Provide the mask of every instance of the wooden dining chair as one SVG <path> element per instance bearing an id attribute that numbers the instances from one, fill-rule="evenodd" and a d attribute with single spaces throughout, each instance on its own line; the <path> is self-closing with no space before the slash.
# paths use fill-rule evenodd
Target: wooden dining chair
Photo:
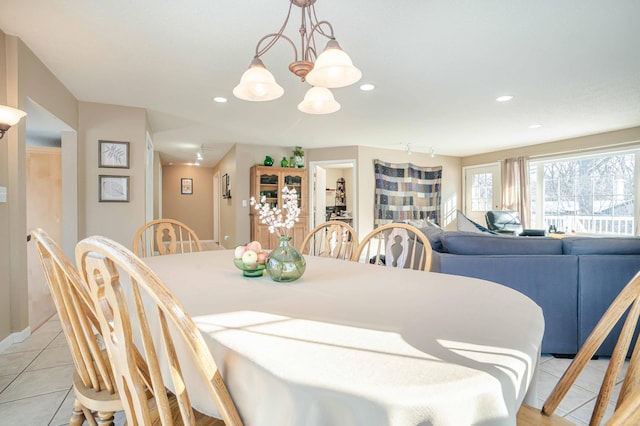
<path id="1" fill-rule="evenodd" d="M 63 333 L 68 344 L 75 367 L 73 378 L 73 389 L 76 397 L 69 423 L 72 426 L 82 425 L 85 419 L 92 425 L 112 425 L 114 412 L 123 410 L 123 405 L 114 383 L 113 374 L 106 353 L 101 347 L 101 338 L 97 331 L 99 327 L 92 300 L 87 288 L 76 269 L 55 241 L 43 229 L 37 229 L 30 232 L 35 243 L 44 272 L 62 327 Z"/>
<path id="2" fill-rule="evenodd" d="M 145 224 L 137 231 L 133 241 L 132 250 L 140 257 L 202 251 L 202 245 L 196 233 L 185 224 L 177 220 L 171 219 L 156 219 Z"/>
<path id="3" fill-rule="evenodd" d="M 392 267 L 429 271 L 432 263 L 432 248 L 427 238 L 420 230 L 413 226 L 405 223 L 389 223 L 378 227 L 365 236 L 358 246 L 351 260 L 368 263 L 381 264 Z"/>
<path id="4" fill-rule="evenodd" d="M 554 412 L 589 361 L 617 323 L 628 312 L 607 368 L 590 421 L 592 426 L 601 424 L 622 367 L 634 340 L 634 334 L 640 313 L 640 271 L 623 289 L 611 304 L 586 340 L 569 366 L 545 402 L 541 410 L 523 404 L 517 413 L 517 424 L 522 426 L 533 425 L 558 425 L 573 424 L 564 418 L 553 414 Z M 640 365 L 638 361 L 640 354 L 640 345 L 636 344 L 630 359 L 626 374 L 617 400 L 615 414 L 607 425 L 640 424 L 640 423 L 626 423 L 625 418 L 640 418 Z"/>
<path id="5" fill-rule="evenodd" d="M 81 275 L 89 287 L 91 296 L 97 308 L 97 315 L 114 370 L 117 387 L 124 400 L 127 423 L 131 425 L 172 424 L 177 419 L 186 425 L 205 424 L 235 426 L 243 424 L 214 360 L 200 332 L 189 315 L 173 294 L 141 259 L 120 244 L 104 237 L 95 236 L 80 241 L 76 247 L 76 261 Z M 207 416 L 193 409 L 190 400 L 190 387 L 198 378 L 203 387 L 201 391 L 206 392 L 223 421 Z M 145 360 L 149 378 L 139 373 L 138 360 L 131 356 L 138 349 Z M 155 404 L 147 404 L 143 391 L 146 385 L 154 396 Z M 182 374 L 185 368 L 197 371 L 187 378 Z"/>
<path id="6" fill-rule="evenodd" d="M 300 252 L 304 254 L 325 257 L 330 257 L 343 260 L 350 260 L 358 244 L 358 239 L 356 231 L 348 224 L 342 221 L 336 220 L 328 221 L 317 226 L 306 235 L 300 247 Z"/>
<path id="7" fill-rule="evenodd" d="M 607 426 L 617 426 L 640 425 L 640 389 L 635 389 L 626 396 L 616 409 L 612 417 L 606 423 Z"/>

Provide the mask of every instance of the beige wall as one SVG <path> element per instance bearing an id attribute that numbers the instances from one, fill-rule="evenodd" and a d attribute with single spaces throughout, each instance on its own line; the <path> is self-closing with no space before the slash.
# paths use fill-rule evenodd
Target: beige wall
<path id="1" fill-rule="evenodd" d="M 214 169 L 214 173 L 219 173 L 221 179 L 224 174 L 228 172 L 231 182 L 231 199 L 220 199 L 220 228 L 221 238 L 220 242 L 224 247 L 232 248 L 240 244 L 247 244 L 250 240 L 250 226 L 249 213 L 251 207 L 249 203 L 250 195 L 250 168 L 254 165 L 262 165 L 266 155 L 270 155 L 274 160 L 274 164 L 278 164 L 284 155 L 288 158 L 292 155 L 293 147 L 289 148 L 243 144 L 235 144 Z"/>
<path id="2" fill-rule="evenodd" d="M 443 226 L 450 228 L 455 228 L 455 222 L 451 222 L 451 213 L 460 208 L 461 200 L 461 159 L 457 157 L 437 156 L 432 158 L 429 154 L 413 153 L 409 156 L 405 151 L 358 146 L 348 146 L 339 148 L 307 149 L 308 161 L 327 161 L 356 160 L 356 200 L 349 200 L 350 209 L 355 210 L 357 215 L 358 234 L 362 236 L 373 230 L 375 181 L 373 160 L 377 159 L 393 163 L 410 163 L 421 166 L 443 166 L 442 193 L 442 210 Z M 354 201 L 357 209 L 350 207 Z"/>
<path id="3" fill-rule="evenodd" d="M 161 217 L 161 213 L 162 193 L 162 166 L 160 156 L 158 152 L 154 152 L 153 169 L 153 211 L 152 219 L 157 219 Z"/>
<path id="4" fill-rule="evenodd" d="M 245 183 L 248 187 L 248 177 L 245 179 L 237 178 L 236 173 L 236 151 L 237 145 L 234 145 L 225 155 L 219 163 L 213 168 L 213 174 L 218 174 L 220 179 L 220 185 L 223 185 L 222 179 L 224 174 L 229 174 L 231 189 L 231 198 L 222 198 L 223 189 L 219 188 L 220 197 L 217 201 L 220 207 L 220 239 L 219 243 L 226 248 L 232 248 L 239 244 L 239 239 L 237 233 L 237 224 L 245 222 L 243 218 L 238 216 L 236 212 L 236 205 L 240 196 L 239 188 L 242 188 Z M 247 217 L 246 225 L 248 228 L 249 224 Z"/>
<path id="5" fill-rule="evenodd" d="M 17 125 L 10 129 L 0 143 L 0 186 L 7 187 L 8 203 L 0 203 L 0 342 L 13 333 L 20 333 L 28 326 L 28 320 L 26 226 L 26 162 L 26 127 L 28 116 Z M 36 56 L 17 38 L 0 32 L 0 103 L 26 110 L 27 97 L 31 99 L 52 113 L 74 129 L 78 128 L 78 111 L 77 101 Z"/>
<path id="6" fill-rule="evenodd" d="M 209 240 L 213 238 L 212 194 L 213 190 L 213 168 L 190 166 L 164 166 L 162 170 L 162 217 L 181 221 L 194 230 L 201 240 Z M 193 195 L 181 194 L 181 178 L 193 178 Z"/>
<path id="7" fill-rule="evenodd" d="M 490 163 L 518 156 L 526 156 L 530 157 L 551 155 L 556 154 L 586 152 L 592 150 L 611 148 L 626 146 L 640 145 L 640 127 L 633 128 L 591 135 L 513 149 L 499 151 L 462 158 L 462 167 Z"/>
<path id="8" fill-rule="evenodd" d="M 10 255 L 10 234 L 9 207 L 8 203 L 0 203 L 0 341 L 5 338 L 13 332 L 12 321 L 12 313 Z M 6 37 L 4 33 L 0 31 L 0 84 L 0 103 L 5 104 L 9 104 L 7 90 L 9 86 L 17 87 L 15 80 L 9 80 L 7 73 L 7 60 Z M 11 143 L 15 144 L 17 136 L 11 129 L 0 142 L 0 186 L 7 187 L 9 182 L 9 146 Z M 26 326 L 27 320 L 22 323 L 16 324 L 16 331 L 20 330 Z M 18 299 L 16 303 L 22 303 Z M 26 299 L 24 302 L 26 307 Z"/>
<path id="9" fill-rule="evenodd" d="M 84 204 L 79 205 L 80 210 L 84 212 L 84 217 L 80 219 L 80 238 L 92 235 L 102 235 L 129 247 L 138 228 L 145 223 L 145 167 L 146 145 L 146 110 L 138 108 L 81 102 L 79 113 L 80 118 L 79 139 L 79 157 L 84 165 L 84 170 L 79 170 L 79 193 L 84 195 Z M 125 141 L 130 143 L 130 169 L 98 168 L 98 140 Z M 99 202 L 99 175 L 130 176 L 129 202 Z"/>

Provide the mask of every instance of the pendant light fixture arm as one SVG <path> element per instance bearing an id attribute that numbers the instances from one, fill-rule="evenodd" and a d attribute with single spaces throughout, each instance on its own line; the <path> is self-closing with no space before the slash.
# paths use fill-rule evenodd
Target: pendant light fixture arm
<path id="1" fill-rule="evenodd" d="M 288 12 L 284 21 L 281 27 L 277 32 L 266 35 L 260 39 L 256 46 L 256 53 L 255 58 L 259 58 L 261 56 L 273 47 L 277 42 L 280 38 L 284 38 L 293 46 L 297 61 L 297 51 L 294 44 L 291 39 L 284 35 L 283 33 L 287 26 L 291 13 L 293 2 L 290 2 Z M 269 39 L 267 38 L 271 38 L 270 42 L 263 48 L 261 50 L 260 46 L 264 40 Z"/>
<path id="2" fill-rule="evenodd" d="M 335 40 L 333 26 L 326 20 L 318 21 L 314 4 L 295 4 L 301 8 L 301 24 L 299 30 L 301 40 L 300 57 L 298 55 L 298 50 L 293 40 L 287 36 L 283 34 L 288 24 L 294 2 L 290 1 L 288 12 L 284 21 L 278 32 L 265 35 L 257 42 L 254 59 L 259 58 L 270 50 L 280 39 L 284 39 L 290 44 L 294 51 L 294 61 L 290 66 L 290 70 L 304 81 L 306 75 L 312 67 L 313 63 L 318 56 L 314 35 L 316 34 L 321 35 L 331 40 Z M 328 33 L 323 27 L 328 28 Z M 312 29 L 308 32 L 308 26 Z"/>
<path id="3" fill-rule="evenodd" d="M 283 34 L 279 33 L 271 33 L 273 34 L 268 34 L 261 38 L 257 44 L 254 58 L 259 58 L 267 52 L 279 39 L 283 39 L 289 42 L 294 51 L 295 61 L 298 61 L 298 52 L 296 47 L 294 43 L 290 38 Z M 271 41 L 265 47 L 261 49 L 260 47 L 263 42 L 271 37 Z"/>
<path id="4" fill-rule="evenodd" d="M 303 60 L 313 62 L 317 59 L 318 55 L 314 36 L 315 33 L 319 34 L 331 40 L 335 40 L 333 32 L 333 28 L 328 21 L 321 21 L 315 23 L 312 27 L 306 38 L 306 48 L 303 52 Z M 321 25 L 326 25 L 330 30 L 330 34 L 326 34 L 322 29 Z"/>
<path id="5" fill-rule="evenodd" d="M 333 28 L 331 24 L 327 21 L 319 21 L 314 24 L 310 33 L 310 37 L 311 39 L 313 33 L 316 32 L 325 37 L 329 39 L 335 40 L 335 38 Z M 329 28 L 330 32 L 329 34 L 325 33 L 322 29 L 321 25 L 325 25 Z"/>

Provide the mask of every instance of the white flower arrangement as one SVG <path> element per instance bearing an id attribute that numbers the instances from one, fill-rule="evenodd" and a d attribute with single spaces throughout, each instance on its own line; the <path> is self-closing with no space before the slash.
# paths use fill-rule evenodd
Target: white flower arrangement
<path id="1" fill-rule="evenodd" d="M 280 237 L 286 237 L 290 236 L 291 230 L 296 222 L 298 222 L 298 217 L 300 213 L 300 209 L 298 206 L 298 200 L 297 193 L 295 188 L 290 189 L 285 185 L 282 190 L 282 196 L 284 203 L 283 209 L 287 212 L 283 221 L 282 209 L 278 208 L 272 208 L 266 202 L 266 195 L 261 197 L 260 203 L 257 202 L 254 197 L 251 197 L 250 203 L 259 213 L 259 218 L 263 224 L 268 225 L 269 233 L 275 233 Z"/>

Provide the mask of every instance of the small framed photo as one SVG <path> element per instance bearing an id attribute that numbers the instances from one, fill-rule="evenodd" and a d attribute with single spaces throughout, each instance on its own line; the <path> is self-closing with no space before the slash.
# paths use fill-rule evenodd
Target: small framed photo
<path id="1" fill-rule="evenodd" d="M 99 140 L 99 168 L 120 168 L 129 169 L 129 152 L 130 146 L 129 142 L 122 142 Z"/>
<path id="2" fill-rule="evenodd" d="M 193 182 L 192 178 L 181 178 L 181 194 L 192 195 L 193 193 Z"/>
<path id="3" fill-rule="evenodd" d="M 129 176 L 99 175 L 99 202 L 129 202 Z"/>

